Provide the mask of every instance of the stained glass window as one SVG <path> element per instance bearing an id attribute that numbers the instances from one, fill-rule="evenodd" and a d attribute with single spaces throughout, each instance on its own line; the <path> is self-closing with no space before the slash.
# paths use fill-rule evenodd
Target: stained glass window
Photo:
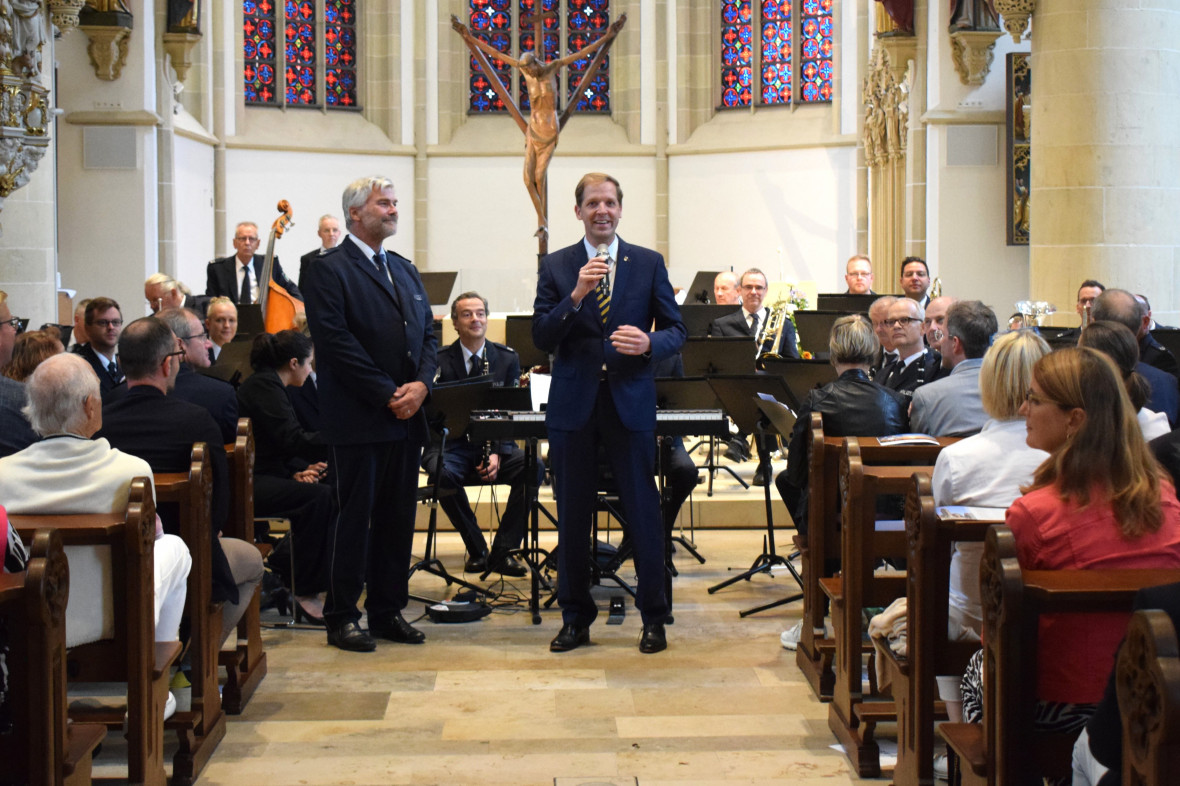
<path id="1" fill-rule="evenodd" d="M 834 46 L 832 0 L 763 0 L 759 2 L 722 0 L 721 7 L 720 73 L 721 81 L 721 107 L 730 108 L 797 103 L 817 103 L 831 101 Z"/>
<path id="2" fill-rule="evenodd" d="M 357 39 L 356 0 L 243 0 L 244 65 L 243 74 L 245 101 L 247 105 L 260 106 L 355 108 L 357 101 Z M 276 36 L 279 21 L 276 3 L 281 3 L 283 44 L 281 49 L 277 47 Z"/>
<path id="3" fill-rule="evenodd" d="M 548 62 L 579 51 L 605 34 L 610 26 L 610 0 L 469 0 L 469 28 L 473 35 L 500 52 L 518 60 L 526 52 L 536 52 L 536 14 L 541 16 L 543 58 Z M 609 57 L 604 58 L 592 79 L 575 95 L 579 83 L 593 58 L 593 54 L 573 62 L 567 68 L 565 77 L 559 80 L 559 112 L 571 100 L 576 100 L 575 111 L 610 113 Z M 474 113 L 506 112 L 504 104 L 489 78 L 471 56 L 469 64 L 469 110 Z M 523 113 L 529 112 L 529 97 L 524 79 L 518 75 L 514 85 L 512 67 L 502 60 L 488 58 L 493 70 Z"/>
<path id="4" fill-rule="evenodd" d="M 244 86 L 246 103 L 257 105 L 277 105 L 277 96 L 275 90 L 275 9 L 269 0 L 243 0 L 244 63 Z"/>

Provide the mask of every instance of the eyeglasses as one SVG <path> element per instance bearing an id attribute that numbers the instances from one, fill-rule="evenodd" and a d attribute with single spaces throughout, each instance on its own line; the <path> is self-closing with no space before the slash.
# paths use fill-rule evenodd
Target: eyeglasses
<path id="1" fill-rule="evenodd" d="M 185 350 L 179 350 L 167 354 L 164 359 L 165 361 L 173 357 L 177 357 L 182 358 L 187 354 Z"/>
<path id="2" fill-rule="evenodd" d="M 189 336 L 178 336 L 179 339 L 183 341 L 195 340 L 202 340 L 208 338 L 209 334 L 207 330 L 201 333 Z"/>
<path id="3" fill-rule="evenodd" d="M 245 237 L 237 236 L 233 240 L 249 243 L 258 243 L 260 239 L 256 236 Z"/>
<path id="4" fill-rule="evenodd" d="M 30 320 L 26 318 L 13 317 L 7 320 L 0 321 L 0 325 L 8 325 L 12 326 L 18 335 L 22 333 L 26 330 Z"/>
<path id="5" fill-rule="evenodd" d="M 1031 404 L 1035 404 L 1039 405 L 1044 404 L 1051 404 L 1060 407 L 1064 407 L 1064 405 L 1057 401 L 1042 395 L 1036 393 L 1030 388 L 1026 393 L 1026 401 Z"/>
<path id="6" fill-rule="evenodd" d="M 872 277 L 873 274 L 870 272 L 857 271 L 854 271 L 846 273 L 847 276 L 857 278 L 867 278 Z"/>
<path id="7" fill-rule="evenodd" d="M 922 320 L 912 317 L 900 317 L 902 318 L 887 319 L 883 321 L 883 324 L 890 327 L 900 326 L 901 327 L 905 327 L 913 323 L 921 322 Z"/>
<path id="8" fill-rule="evenodd" d="M 112 327 L 121 327 L 125 322 L 121 319 L 97 319 L 87 323 L 89 324 L 98 326 L 104 329 Z"/>

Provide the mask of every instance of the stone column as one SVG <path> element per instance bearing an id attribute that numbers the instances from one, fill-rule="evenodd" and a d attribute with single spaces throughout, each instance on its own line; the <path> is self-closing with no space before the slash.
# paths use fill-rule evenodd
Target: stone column
<path id="1" fill-rule="evenodd" d="M 1050 300 L 1071 318 L 1057 321 L 1071 324 L 1077 284 L 1087 278 L 1147 295 L 1160 322 L 1175 324 L 1179 306 L 1177 264 L 1180 260 L 1180 125 L 1180 52 L 1174 42 L 1180 39 L 1180 0 L 1166 0 L 1153 9 L 1142 9 L 1117 0 L 1038 0 L 1032 27 L 1032 154 L 1030 289 L 1033 298 Z"/>

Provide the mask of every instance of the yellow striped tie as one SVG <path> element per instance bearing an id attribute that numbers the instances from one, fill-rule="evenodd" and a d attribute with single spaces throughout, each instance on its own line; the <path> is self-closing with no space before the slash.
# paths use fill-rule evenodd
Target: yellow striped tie
<path id="1" fill-rule="evenodd" d="M 602 322 L 605 325 L 608 321 L 610 306 L 610 291 L 609 272 L 598 284 L 596 288 L 596 296 Z"/>

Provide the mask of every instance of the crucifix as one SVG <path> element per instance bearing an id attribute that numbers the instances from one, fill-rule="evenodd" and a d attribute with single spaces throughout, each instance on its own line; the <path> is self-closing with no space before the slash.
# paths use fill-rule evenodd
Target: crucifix
<path id="1" fill-rule="evenodd" d="M 555 18 L 556 12 L 537 12 L 529 16 L 534 28 L 534 49 L 522 54 L 519 60 L 497 50 L 475 36 L 452 14 L 452 27 L 462 36 L 479 67 L 525 136 L 524 181 L 537 213 L 539 252 L 542 256 L 547 253 L 547 168 L 562 129 L 571 116 L 576 101 L 572 98 L 559 116 L 557 110 L 559 88 L 557 79 L 562 68 L 592 53 L 597 52 L 571 94 L 575 96 L 591 81 L 605 57 L 611 43 L 626 22 L 625 14 L 612 24 L 604 35 L 576 52 L 549 62 L 544 61 L 543 28 L 545 18 Z M 488 61 L 488 57 L 502 61 L 520 70 L 529 94 L 530 114 L 526 120 L 514 102 L 508 90 Z"/>

